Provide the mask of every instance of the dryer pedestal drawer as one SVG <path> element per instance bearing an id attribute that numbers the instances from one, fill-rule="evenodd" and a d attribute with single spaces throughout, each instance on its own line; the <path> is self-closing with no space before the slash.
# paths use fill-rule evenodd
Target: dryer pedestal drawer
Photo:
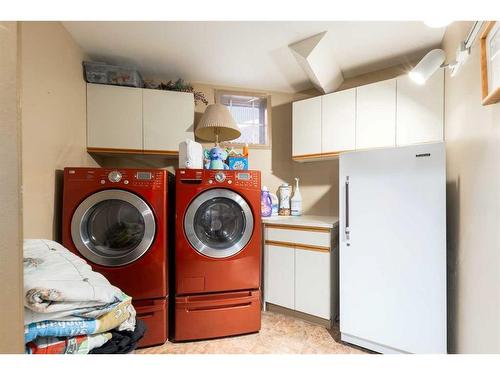
<path id="1" fill-rule="evenodd" d="M 168 338 L 168 329 L 167 325 L 168 319 L 168 296 L 167 298 L 148 300 L 133 300 L 133 305 L 136 310 L 137 318 L 142 320 L 146 325 L 146 331 L 144 337 L 139 341 L 138 346 L 139 348 L 164 344 Z"/>
<path id="2" fill-rule="evenodd" d="M 176 341 L 184 341 L 229 336 L 260 331 L 260 290 L 252 290 L 250 291 L 244 291 L 210 294 L 176 297 L 175 306 L 175 330 L 174 335 Z"/>

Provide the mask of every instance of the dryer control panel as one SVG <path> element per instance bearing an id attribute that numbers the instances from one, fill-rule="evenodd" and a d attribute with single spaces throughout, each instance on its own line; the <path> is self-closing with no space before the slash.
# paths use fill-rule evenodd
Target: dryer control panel
<path id="1" fill-rule="evenodd" d="M 202 170 L 178 169 L 176 172 L 178 180 L 183 184 L 190 185 L 199 185 L 219 187 L 221 186 L 251 189 L 260 190 L 261 183 L 260 180 L 260 171 L 248 170 Z"/>

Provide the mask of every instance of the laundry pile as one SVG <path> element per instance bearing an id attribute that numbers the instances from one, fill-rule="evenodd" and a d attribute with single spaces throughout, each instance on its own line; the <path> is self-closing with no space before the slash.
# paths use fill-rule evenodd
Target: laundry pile
<path id="1" fill-rule="evenodd" d="M 32 354 L 85 354 L 107 346 L 107 353 L 124 353 L 134 350 L 139 339 L 143 336 L 145 329 L 143 322 L 137 324 L 135 310 L 131 303 L 131 298 L 109 283 L 105 277 L 93 271 L 85 261 L 54 241 L 36 239 L 24 241 L 24 291 L 26 352 Z M 117 335 L 131 338 L 126 345 L 117 346 Z"/>

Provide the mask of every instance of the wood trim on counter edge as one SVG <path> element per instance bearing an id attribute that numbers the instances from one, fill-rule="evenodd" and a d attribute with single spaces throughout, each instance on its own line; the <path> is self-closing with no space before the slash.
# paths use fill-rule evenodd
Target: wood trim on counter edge
<path id="1" fill-rule="evenodd" d="M 308 245 L 297 243 L 285 242 L 279 241 L 265 240 L 264 243 L 266 245 L 280 246 L 283 247 L 296 248 L 304 250 L 321 252 L 328 253 L 330 252 L 330 247 L 317 246 L 313 245 Z"/>
<path id="2" fill-rule="evenodd" d="M 339 156 L 341 152 L 339 150 L 339 152 L 319 153 L 312 154 L 292 155 L 292 159 L 298 161 L 312 159 L 317 159 L 326 158 L 331 157 L 329 158 L 334 158 Z"/>
<path id="3" fill-rule="evenodd" d="M 109 148 L 87 147 L 87 152 L 92 153 L 107 153 L 130 154 L 153 155 L 178 156 L 178 151 L 170 150 L 151 150 L 131 149 Z"/>
<path id="4" fill-rule="evenodd" d="M 285 224 L 263 223 L 266 228 L 285 229 L 302 231 L 317 232 L 323 232 L 327 233 L 331 232 L 331 228 L 319 227 L 311 226 L 289 225 Z"/>

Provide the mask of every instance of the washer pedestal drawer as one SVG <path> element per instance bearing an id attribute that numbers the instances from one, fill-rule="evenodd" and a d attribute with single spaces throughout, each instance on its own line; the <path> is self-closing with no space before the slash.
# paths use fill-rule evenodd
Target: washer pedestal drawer
<path id="1" fill-rule="evenodd" d="M 175 341 L 184 341 L 228 336 L 256 332 L 260 331 L 260 290 L 251 290 L 249 291 L 243 291 L 196 295 L 176 297 L 175 306 L 175 331 L 174 333 Z"/>
<path id="2" fill-rule="evenodd" d="M 150 300 L 133 300 L 133 305 L 136 310 L 137 318 L 143 320 L 146 325 L 146 331 L 144 337 L 139 341 L 138 346 L 139 348 L 164 344 L 168 338 L 168 329 L 167 325 L 168 319 L 168 296 L 165 300 L 165 298 Z"/>

